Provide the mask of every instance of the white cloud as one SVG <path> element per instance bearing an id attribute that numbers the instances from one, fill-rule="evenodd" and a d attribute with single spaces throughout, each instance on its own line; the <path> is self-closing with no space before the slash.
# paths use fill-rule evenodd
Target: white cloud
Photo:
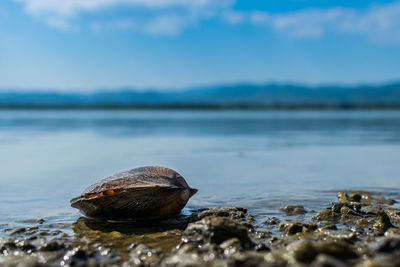
<path id="1" fill-rule="evenodd" d="M 91 28 L 96 32 L 100 32 L 104 30 L 112 30 L 116 29 L 129 30 L 133 30 L 150 34 L 159 35 L 157 34 L 170 35 L 175 35 L 180 33 L 184 27 L 188 26 L 188 21 L 184 18 L 175 14 L 166 14 L 164 15 L 160 15 L 146 21 L 136 21 L 132 18 L 124 19 L 120 19 L 104 22 L 96 21 L 91 24 Z"/>
<path id="2" fill-rule="evenodd" d="M 332 8 L 327 10 L 317 9 L 313 9 L 305 10 L 287 14 L 282 14 L 274 16 L 271 22 L 273 27 L 278 30 L 283 31 L 287 31 L 290 35 L 298 37 L 316 37 L 324 35 L 328 31 L 338 23 L 347 18 L 350 12 L 346 10 L 339 8 Z"/>
<path id="3" fill-rule="evenodd" d="M 268 13 L 260 11 L 254 11 L 250 13 L 249 18 L 250 22 L 253 24 L 265 24 L 270 22 L 271 18 L 271 17 Z"/>
<path id="4" fill-rule="evenodd" d="M 373 6 L 364 11 L 359 11 L 352 9 L 337 8 L 325 9 L 314 9 L 279 15 L 274 18 L 272 26 L 276 29 L 286 31 L 293 36 L 300 37 L 318 37 L 329 33 L 362 34 L 366 35 L 377 41 L 393 40 L 397 39 L 400 40 L 400 3 L 386 4 L 388 5 Z"/>
<path id="5" fill-rule="evenodd" d="M 364 14 L 359 14 L 358 18 L 351 20 L 350 18 L 346 23 L 342 22 L 340 30 L 351 33 L 356 32 L 363 33 L 373 38 L 378 41 L 384 42 L 389 41 L 400 41 L 400 2 L 399 2 L 387 5 L 374 6 L 369 9 L 369 11 Z"/>
<path id="6" fill-rule="evenodd" d="M 226 21 L 231 24 L 236 24 L 243 23 L 246 19 L 246 14 L 242 12 L 232 11 L 234 10 L 230 10 L 223 13 L 222 14 L 222 19 Z"/>
<path id="7" fill-rule="evenodd" d="M 285 13 L 275 14 L 259 11 L 247 12 L 241 14 L 241 22 L 261 26 L 269 27 L 279 32 L 282 32 L 296 38 L 317 38 L 331 33 L 348 34 L 358 34 L 365 35 L 379 42 L 383 42 L 400 41 L 400 2 L 383 5 L 374 5 L 364 10 L 359 10 L 348 8 L 335 7 L 326 9 L 314 8 Z"/>
<path id="8" fill-rule="evenodd" d="M 95 19 L 89 23 L 94 30 L 99 31 L 103 29 L 117 28 L 124 29 L 131 29 L 152 34 L 177 34 L 187 27 L 196 23 L 200 20 L 214 18 L 223 10 L 231 8 L 234 0 L 220 0 L 216 1 L 212 0 L 12 0 L 23 5 L 25 11 L 50 26 L 62 29 L 67 29 L 76 19 L 81 13 L 93 13 L 105 11 L 109 8 L 114 8 L 124 7 L 126 12 L 133 11 L 131 16 L 122 19 L 117 17 L 105 20 Z M 142 11 L 145 15 L 138 16 L 138 11 Z"/>
<path id="9" fill-rule="evenodd" d="M 12 0 L 22 4 L 26 12 L 45 22 L 50 26 L 66 30 L 76 19 L 81 13 L 93 13 L 90 24 L 95 31 L 110 28 L 132 29 L 138 31 L 153 34 L 179 34 L 182 30 L 203 20 L 212 19 L 218 19 L 234 25 L 247 23 L 251 25 L 270 28 L 296 38 L 319 38 L 330 33 L 343 34 L 357 34 L 364 35 L 381 42 L 400 41 L 400 2 L 370 6 L 369 8 L 361 10 L 349 8 L 336 7 L 323 9 L 319 8 L 305 9 L 292 12 L 280 13 L 270 13 L 263 11 L 246 11 L 234 10 L 234 0 Z M 135 11 L 130 15 L 123 18 L 118 17 L 103 19 L 96 19 L 95 14 L 113 7 L 128 7 L 124 10 Z M 137 15 L 143 11 L 145 15 Z"/>
<path id="10" fill-rule="evenodd" d="M 186 26 L 187 22 L 182 16 L 179 16 L 175 14 L 168 14 L 170 15 L 165 15 L 159 16 L 152 20 L 147 23 L 148 24 L 143 25 L 143 31 L 153 34 L 168 34 L 173 35 L 177 34 Z"/>
<path id="11" fill-rule="evenodd" d="M 56 28 L 63 30 L 65 30 L 69 29 L 69 23 L 65 19 L 57 17 L 49 17 L 45 19 L 45 23 L 50 26 Z"/>
<path id="12" fill-rule="evenodd" d="M 82 11 L 94 11 L 114 6 L 123 5 L 138 6 L 150 8 L 180 7 L 191 8 L 202 8 L 212 6 L 224 6 L 232 1 L 222 0 L 223 1 L 204 0 L 130 0 L 12 0 L 21 3 L 24 5 L 26 11 L 32 14 L 36 15 L 49 14 L 63 16 L 72 16 Z"/>

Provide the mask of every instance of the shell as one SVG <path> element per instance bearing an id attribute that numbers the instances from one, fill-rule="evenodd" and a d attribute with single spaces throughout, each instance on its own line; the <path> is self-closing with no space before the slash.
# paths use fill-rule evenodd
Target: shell
<path id="1" fill-rule="evenodd" d="M 154 166 L 146 166 L 118 173 L 103 179 L 90 186 L 78 197 L 71 200 L 71 206 L 78 209 L 86 216 L 95 218 L 116 219 L 129 219 L 150 218 L 170 216 L 178 214 L 186 204 L 190 197 L 196 193 L 197 189 L 190 188 L 183 177 L 175 171 L 169 168 Z"/>

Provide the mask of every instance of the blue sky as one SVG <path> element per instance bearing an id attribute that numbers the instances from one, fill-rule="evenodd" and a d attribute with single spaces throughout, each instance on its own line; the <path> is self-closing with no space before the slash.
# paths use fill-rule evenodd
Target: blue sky
<path id="1" fill-rule="evenodd" d="M 283 0 L 277 1 L 257 0 L 44 0 L 2 0 L 0 4 L 0 86 L 0 90 L 43 89 L 70 90 L 90 90 L 98 88 L 115 88 L 127 86 L 140 89 L 156 88 L 163 89 L 178 89 L 197 86 L 243 82 L 263 83 L 268 82 L 284 82 L 314 84 L 337 83 L 353 84 L 366 83 L 382 83 L 400 80 L 400 1 L 336 0 Z"/>

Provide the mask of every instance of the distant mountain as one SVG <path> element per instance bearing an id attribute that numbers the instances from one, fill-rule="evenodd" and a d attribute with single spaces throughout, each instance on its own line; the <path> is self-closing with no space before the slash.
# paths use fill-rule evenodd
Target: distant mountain
<path id="1" fill-rule="evenodd" d="M 91 93 L 79 93 L 75 92 L 67 93 L 45 92 L 38 90 L 34 92 L 13 92 L 4 90 L 0 91 L 0 108 L 400 108 L 400 83 L 394 83 L 380 86 L 359 86 L 355 87 L 335 86 L 322 86 L 312 87 L 296 85 L 269 84 L 265 85 L 240 84 L 240 85 L 200 88 L 183 91 L 151 91 L 141 92 L 126 88 L 110 91 L 98 91 Z"/>

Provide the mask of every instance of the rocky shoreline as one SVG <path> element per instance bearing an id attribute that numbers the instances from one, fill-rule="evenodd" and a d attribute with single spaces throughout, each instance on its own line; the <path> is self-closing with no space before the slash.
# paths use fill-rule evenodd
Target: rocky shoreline
<path id="1" fill-rule="evenodd" d="M 282 212 L 294 220 L 272 217 L 264 218 L 256 214 L 249 214 L 245 208 L 217 208 L 197 210 L 188 215 L 157 221 L 121 222 L 103 221 L 81 218 L 71 225 L 48 223 L 42 219 L 25 221 L 27 226 L 14 229 L 1 226 L 5 238 L 0 238 L 0 266 L 182 266 L 354 266 L 400 266 L 400 210 L 392 206 L 400 199 L 393 199 L 365 191 L 356 192 L 339 192 L 337 200 L 324 210 L 318 211 L 307 211 L 302 205 L 282 207 Z M 301 219 L 301 214 L 313 214 L 312 219 Z M 66 230 L 73 228 L 73 235 Z"/>

